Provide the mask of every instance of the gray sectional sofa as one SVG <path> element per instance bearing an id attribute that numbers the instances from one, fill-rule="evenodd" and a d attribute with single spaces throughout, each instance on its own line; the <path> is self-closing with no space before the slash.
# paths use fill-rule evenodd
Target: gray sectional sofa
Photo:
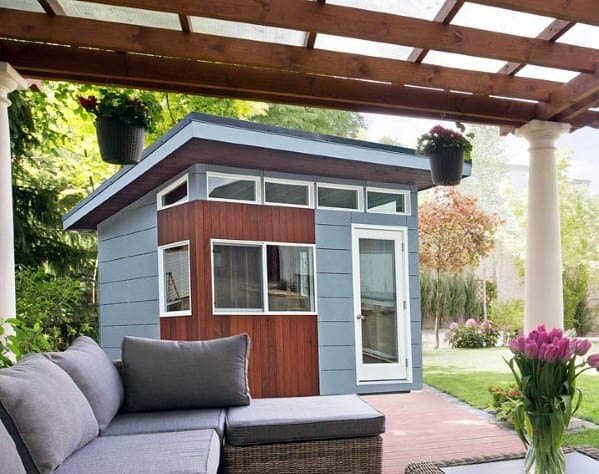
<path id="1" fill-rule="evenodd" d="M 0 474 L 76 474 L 257 473 L 380 473 L 382 450 L 380 434 L 384 431 L 384 417 L 355 395 L 291 398 L 251 399 L 247 377 L 250 340 L 246 334 L 211 341 L 191 342 L 160 341 L 129 337 L 124 340 L 122 366 L 115 365 L 92 339 L 80 336 L 65 352 L 30 355 L 11 368 L 0 370 Z"/>

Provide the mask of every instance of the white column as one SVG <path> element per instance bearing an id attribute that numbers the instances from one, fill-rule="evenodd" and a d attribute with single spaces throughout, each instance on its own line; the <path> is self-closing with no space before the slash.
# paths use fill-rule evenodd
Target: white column
<path id="1" fill-rule="evenodd" d="M 9 102 L 7 94 L 18 88 L 23 89 L 27 88 L 27 83 L 8 63 L 0 62 L 0 322 L 4 323 L 5 319 L 16 316 L 14 255 L 13 214 L 11 168 L 11 157 L 8 112 Z"/>
<path id="2" fill-rule="evenodd" d="M 556 140 L 570 129 L 569 124 L 533 120 L 516 131 L 517 135 L 526 138 L 529 142 L 530 163 L 529 168 L 527 241 L 525 271 L 525 316 L 524 329 L 526 333 L 543 323 L 550 329 L 554 327 L 563 328 L 563 299 L 559 204 L 556 163 Z"/>

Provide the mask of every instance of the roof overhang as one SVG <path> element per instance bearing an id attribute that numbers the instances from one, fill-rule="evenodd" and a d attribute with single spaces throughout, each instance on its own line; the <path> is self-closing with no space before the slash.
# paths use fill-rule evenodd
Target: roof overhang
<path id="1" fill-rule="evenodd" d="M 410 149 L 361 141 L 301 132 L 235 120 L 218 118 L 201 114 L 191 114 L 147 150 L 138 165 L 125 167 L 105 182 L 64 217 L 63 224 L 65 229 L 95 229 L 99 223 L 134 202 L 192 165 L 200 163 L 324 177 L 352 179 L 408 185 L 419 191 L 433 186 L 428 159 L 417 155 Z M 466 164 L 465 176 L 470 175 L 470 166 Z"/>

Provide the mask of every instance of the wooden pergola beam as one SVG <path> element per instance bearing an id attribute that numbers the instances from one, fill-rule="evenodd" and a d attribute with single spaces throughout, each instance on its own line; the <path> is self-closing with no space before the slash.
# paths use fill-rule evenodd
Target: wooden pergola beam
<path id="1" fill-rule="evenodd" d="M 599 72 L 596 74 L 581 74 L 562 86 L 553 93 L 549 103 L 539 103 L 537 118 L 544 120 L 552 120 L 559 119 L 565 121 L 589 108 L 599 94 Z M 564 113 L 569 110 L 568 114 Z"/>
<path id="2" fill-rule="evenodd" d="M 564 20 L 556 19 L 549 24 L 537 37 L 537 38 L 549 41 L 554 42 L 562 36 L 576 24 L 576 23 Z M 523 63 L 513 62 L 508 62 L 497 72 L 504 74 L 514 75 L 527 65 Z"/>
<path id="3" fill-rule="evenodd" d="M 283 71 L 333 76 L 461 91 L 478 94 L 548 101 L 552 91 L 561 85 L 557 82 L 470 71 L 382 58 L 341 53 L 300 47 L 270 44 L 261 42 L 193 33 L 185 34 L 177 31 L 63 16 L 51 17 L 43 14 L 0 9 L 0 36 L 15 39 L 162 56 L 267 68 Z"/>
<path id="4" fill-rule="evenodd" d="M 186 33 L 190 33 L 193 32 L 193 28 L 192 24 L 191 19 L 189 16 L 185 15 L 179 15 L 179 21 L 181 26 L 181 30 Z"/>
<path id="5" fill-rule="evenodd" d="M 596 0 L 467 0 L 478 4 L 508 9 L 515 11 L 525 12 L 549 17 L 562 19 L 573 22 L 587 23 L 592 25 L 599 26 L 599 8 Z"/>
<path id="6" fill-rule="evenodd" d="M 434 18 L 433 21 L 445 24 L 449 24 L 457 14 L 465 2 L 465 0 L 445 0 L 445 3 L 441 7 L 439 11 Z M 423 61 L 429 50 L 420 48 L 414 48 L 408 57 L 408 61 L 419 63 Z"/>
<path id="7" fill-rule="evenodd" d="M 434 50 L 570 70 L 581 72 L 594 72 L 595 64 L 599 62 L 599 51 L 589 48 L 549 42 L 544 40 L 488 31 L 379 12 L 302 0 L 203 0 L 199 3 L 186 0 L 96 0 L 101 3 L 147 9 L 196 16 L 322 33 Z"/>
<path id="8" fill-rule="evenodd" d="M 65 11 L 59 0 L 37 0 L 44 10 L 48 15 L 66 15 Z"/>
<path id="9" fill-rule="evenodd" d="M 317 105 L 355 111 L 400 114 L 409 116 L 441 118 L 471 122 L 518 126 L 532 119 L 536 111 L 536 104 L 519 101 L 513 101 L 424 89 L 320 76 L 310 76 L 288 72 L 283 74 L 270 70 L 135 54 L 116 54 L 104 51 L 4 40 L 0 40 L 0 59 L 11 63 L 22 73 L 35 78 L 59 80 L 68 80 L 209 95 L 271 101 L 301 105 Z"/>
<path id="10" fill-rule="evenodd" d="M 311 31 L 307 33 L 306 40 L 306 48 L 310 49 L 314 48 L 315 43 L 317 34 L 317 32 L 313 31 Z M 322 4 L 326 2 L 326 0 L 314 0 L 318 3 Z"/>

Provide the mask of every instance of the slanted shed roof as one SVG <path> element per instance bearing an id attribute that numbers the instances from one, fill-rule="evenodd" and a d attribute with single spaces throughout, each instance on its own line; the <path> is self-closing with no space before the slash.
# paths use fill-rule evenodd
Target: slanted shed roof
<path id="1" fill-rule="evenodd" d="M 355 179 L 411 185 L 420 190 L 432 187 L 428 158 L 415 155 L 414 150 L 401 147 L 298 131 L 244 121 L 194 113 L 189 115 L 145 151 L 138 165 L 124 167 L 65 215 L 63 223 L 65 229 L 94 229 L 101 222 L 194 164 L 200 163 L 337 178 Z M 467 175 L 471 169 L 467 166 Z"/>

